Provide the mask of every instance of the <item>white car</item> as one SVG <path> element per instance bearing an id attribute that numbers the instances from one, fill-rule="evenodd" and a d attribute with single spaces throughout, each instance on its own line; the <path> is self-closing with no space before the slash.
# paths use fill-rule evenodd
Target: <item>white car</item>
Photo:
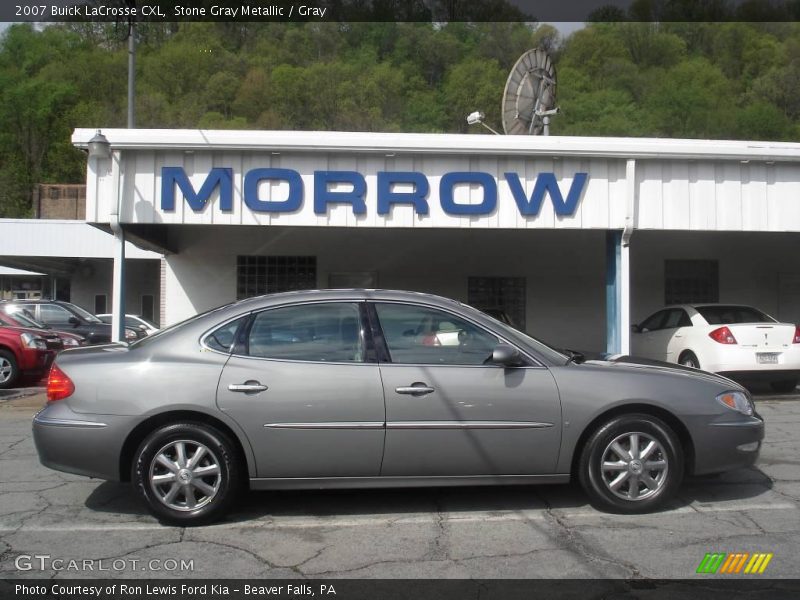
<path id="1" fill-rule="evenodd" d="M 158 326 L 143 317 L 135 315 L 126 314 L 125 319 L 125 324 L 126 328 L 130 328 L 144 332 L 147 336 L 159 330 Z M 112 314 L 99 314 L 95 316 L 105 323 L 112 323 Z"/>
<path id="2" fill-rule="evenodd" d="M 741 305 L 715 304 L 674 305 L 660 310 L 632 328 L 632 354 L 650 359 L 676 363 L 717 373 L 742 381 L 766 381 L 777 392 L 790 392 L 796 388 L 800 377 L 800 326 L 782 323 L 753 307 Z"/>

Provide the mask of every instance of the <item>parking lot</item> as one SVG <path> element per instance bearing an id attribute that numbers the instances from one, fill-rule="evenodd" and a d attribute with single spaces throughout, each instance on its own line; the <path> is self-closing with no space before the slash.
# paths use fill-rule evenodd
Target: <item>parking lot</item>
<path id="1" fill-rule="evenodd" d="M 43 402 L 43 395 L 34 389 L 29 395 L 0 399 L 0 577 L 53 577 L 464 578 L 566 578 L 570 577 L 675 578 L 693 577 L 706 552 L 774 553 L 764 577 L 796 577 L 800 521 L 800 396 L 757 396 L 758 409 L 767 421 L 767 438 L 757 467 L 712 478 L 688 481 L 668 509 L 655 514 L 628 516 L 605 514 L 593 509 L 577 486 L 540 486 L 406 490 L 270 492 L 249 493 L 225 522 L 208 527 L 184 529 L 159 525 L 141 506 L 128 486 L 54 472 L 39 465 L 30 435 L 30 419 Z"/>

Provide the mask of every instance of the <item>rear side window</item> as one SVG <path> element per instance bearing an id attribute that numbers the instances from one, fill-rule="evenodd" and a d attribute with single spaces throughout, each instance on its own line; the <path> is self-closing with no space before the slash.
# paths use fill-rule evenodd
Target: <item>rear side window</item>
<path id="1" fill-rule="evenodd" d="M 773 323 L 777 321 L 754 307 L 731 305 L 733 306 L 702 306 L 695 308 L 710 325 L 748 323 Z"/>
<path id="2" fill-rule="evenodd" d="M 220 327 L 206 336 L 205 343 L 209 348 L 222 352 L 230 353 L 237 338 L 237 334 L 241 325 L 245 322 L 247 316 L 244 316 Z"/>
<path id="3" fill-rule="evenodd" d="M 321 303 L 284 307 L 266 310 L 258 314 L 254 320 L 247 337 L 247 352 L 250 357 L 323 362 L 363 362 L 365 353 L 359 309 L 357 303 Z"/>

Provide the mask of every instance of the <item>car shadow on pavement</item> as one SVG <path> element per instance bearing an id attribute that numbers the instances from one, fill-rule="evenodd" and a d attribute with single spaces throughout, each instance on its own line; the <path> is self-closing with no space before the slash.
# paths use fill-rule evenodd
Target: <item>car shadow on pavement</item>
<path id="1" fill-rule="evenodd" d="M 267 518 L 301 517 L 324 520 L 332 517 L 355 518 L 371 516 L 404 518 L 439 512 L 454 514 L 480 513 L 486 516 L 512 512 L 563 510 L 595 511 L 579 485 L 574 483 L 560 485 L 540 485 L 382 489 L 337 490 L 259 491 L 242 492 L 234 508 L 223 521 L 230 524 L 241 523 Z M 688 477 L 675 498 L 658 512 L 666 512 L 691 506 L 705 506 L 717 503 L 733 503 L 758 497 L 770 492 L 773 482 L 757 468 L 749 468 L 711 477 Z M 117 482 L 104 482 L 94 489 L 84 503 L 92 511 L 125 515 L 148 515 L 147 510 L 131 485 Z"/>

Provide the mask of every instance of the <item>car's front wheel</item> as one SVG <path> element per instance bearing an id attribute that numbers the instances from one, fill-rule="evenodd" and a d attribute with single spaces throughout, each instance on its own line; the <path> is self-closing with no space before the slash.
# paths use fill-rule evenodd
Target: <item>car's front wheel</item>
<path id="1" fill-rule="evenodd" d="M 5 350 L 0 350 L 0 389 L 4 389 L 12 387 L 19 377 L 19 369 L 13 353 Z"/>
<path id="2" fill-rule="evenodd" d="M 614 417 L 600 426 L 590 437 L 584 447 L 579 463 L 579 481 L 593 503 L 602 508 L 618 512 L 635 513 L 652 511 L 669 499 L 677 490 L 683 478 L 683 455 L 677 436 L 662 420 L 647 414 L 631 414 Z"/>
<path id="3" fill-rule="evenodd" d="M 138 492 L 154 515 L 165 522 L 180 525 L 193 525 L 206 523 L 219 518 L 230 508 L 241 479 L 241 466 L 237 464 L 237 457 L 233 443 L 227 436 L 215 428 L 199 423 L 177 423 L 158 428 L 145 438 L 134 457 L 133 480 Z"/>

